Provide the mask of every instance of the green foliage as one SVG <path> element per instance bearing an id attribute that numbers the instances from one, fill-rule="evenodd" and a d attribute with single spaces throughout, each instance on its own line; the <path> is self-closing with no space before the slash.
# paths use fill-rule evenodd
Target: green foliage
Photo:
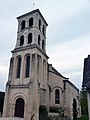
<path id="1" fill-rule="evenodd" d="M 53 106 L 49 108 L 49 111 L 52 113 L 58 113 L 59 116 L 64 116 L 64 110 L 61 108 L 63 107 Z"/>
<path id="2" fill-rule="evenodd" d="M 4 92 L 0 92 L 0 109 L 1 115 L 3 113 L 3 109 L 4 99 L 4 95 L 5 93 Z"/>
<path id="3" fill-rule="evenodd" d="M 77 119 L 79 120 L 89 120 L 88 116 L 87 115 L 83 115 L 79 118 Z"/>
<path id="4" fill-rule="evenodd" d="M 39 112 L 45 114 L 43 113 L 47 113 L 47 109 L 45 105 L 41 105 L 39 108 Z"/>
<path id="5" fill-rule="evenodd" d="M 88 110 L 87 97 L 87 92 L 85 91 L 81 91 L 81 109 L 82 115 L 88 115 Z"/>
<path id="6" fill-rule="evenodd" d="M 41 105 L 39 108 L 39 120 L 47 120 L 48 114 L 47 109 L 45 105 Z"/>

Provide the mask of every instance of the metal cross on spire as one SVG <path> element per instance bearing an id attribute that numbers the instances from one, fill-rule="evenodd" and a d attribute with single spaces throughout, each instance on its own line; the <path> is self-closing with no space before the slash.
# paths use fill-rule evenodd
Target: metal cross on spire
<path id="1" fill-rule="evenodd" d="M 34 11 L 35 4 L 33 2 L 33 9 Z"/>

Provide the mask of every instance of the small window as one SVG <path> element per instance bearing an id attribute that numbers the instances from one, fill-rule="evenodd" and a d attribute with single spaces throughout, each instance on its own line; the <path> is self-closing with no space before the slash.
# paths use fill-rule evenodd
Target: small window
<path id="1" fill-rule="evenodd" d="M 21 47 L 24 43 L 24 38 L 23 34 L 20 38 L 20 45 Z"/>
<path id="2" fill-rule="evenodd" d="M 40 35 L 38 35 L 38 44 L 40 47 Z"/>
<path id="3" fill-rule="evenodd" d="M 32 43 L 32 33 L 29 33 L 28 36 L 28 44 L 31 43 Z"/>
<path id="4" fill-rule="evenodd" d="M 32 27 L 33 25 L 33 20 L 32 16 L 29 20 L 29 27 Z"/>
<path id="5" fill-rule="evenodd" d="M 26 56 L 26 68 L 25 73 L 25 77 L 29 77 L 30 65 L 30 56 L 28 56 L 30 55 Z"/>
<path id="6" fill-rule="evenodd" d="M 22 31 L 25 27 L 25 20 L 23 20 L 21 24 L 21 29 Z"/>
<path id="7" fill-rule="evenodd" d="M 41 30 L 41 20 L 39 18 L 39 30 Z"/>
<path id="8" fill-rule="evenodd" d="M 55 91 L 55 104 L 60 104 L 60 92 L 57 88 Z"/>
<path id="9" fill-rule="evenodd" d="M 44 24 L 42 30 L 43 35 L 45 35 L 45 29 Z"/>
<path id="10" fill-rule="evenodd" d="M 42 42 L 42 48 L 44 51 L 44 39 Z"/>
<path id="11" fill-rule="evenodd" d="M 16 74 L 16 78 L 20 78 L 21 65 L 21 57 L 18 57 L 17 62 L 17 69 Z"/>
<path id="12" fill-rule="evenodd" d="M 10 61 L 10 69 L 14 68 L 13 67 L 13 64 L 14 58 L 11 58 Z"/>
<path id="13" fill-rule="evenodd" d="M 13 70 L 13 66 L 14 58 L 11 58 L 10 60 L 10 64 L 9 75 L 9 79 L 13 78 L 12 77 Z"/>

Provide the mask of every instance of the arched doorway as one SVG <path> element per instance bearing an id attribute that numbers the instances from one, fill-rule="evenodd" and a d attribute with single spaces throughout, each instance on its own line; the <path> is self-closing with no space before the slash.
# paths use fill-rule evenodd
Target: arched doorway
<path id="1" fill-rule="evenodd" d="M 77 108 L 77 104 L 76 99 L 73 99 L 73 120 L 77 120 L 77 113 L 78 115 L 77 111 L 78 113 Z"/>
<path id="2" fill-rule="evenodd" d="M 15 106 L 15 110 L 14 117 L 22 117 L 23 119 L 24 115 L 24 102 L 23 98 L 18 98 L 16 101 Z"/>

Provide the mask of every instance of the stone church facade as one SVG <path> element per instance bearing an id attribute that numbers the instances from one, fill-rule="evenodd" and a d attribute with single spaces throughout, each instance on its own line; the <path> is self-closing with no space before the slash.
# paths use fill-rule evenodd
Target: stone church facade
<path id="1" fill-rule="evenodd" d="M 78 117 L 80 114 L 80 106 L 79 91 L 76 87 L 76 86 L 71 83 L 67 78 L 63 76 L 50 64 L 48 62 L 49 57 L 46 53 L 46 29 L 48 25 L 46 21 L 39 10 L 37 9 L 25 14 L 18 17 L 17 16 L 18 22 L 18 27 L 16 44 L 14 50 L 12 50 L 12 56 L 10 60 L 10 64 L 8 80 L 6 85 L 5 96 L 3 113 L 3 117 L 20 117 L 25 119 L 26 120 L 31 120 L 36 119 L 34 120 L 39 120 L 39 110 L 40 106 L 46 106 L 47 112 L 48 110 L 48 116 L 50 113 L 49 108 L 52 107 L 61 107 L 64 111 L 64 115 L 72 120 L 73 120 L 73 115 L 74 105 L 75 103 L 75 109 L 78 110 Z"/>

